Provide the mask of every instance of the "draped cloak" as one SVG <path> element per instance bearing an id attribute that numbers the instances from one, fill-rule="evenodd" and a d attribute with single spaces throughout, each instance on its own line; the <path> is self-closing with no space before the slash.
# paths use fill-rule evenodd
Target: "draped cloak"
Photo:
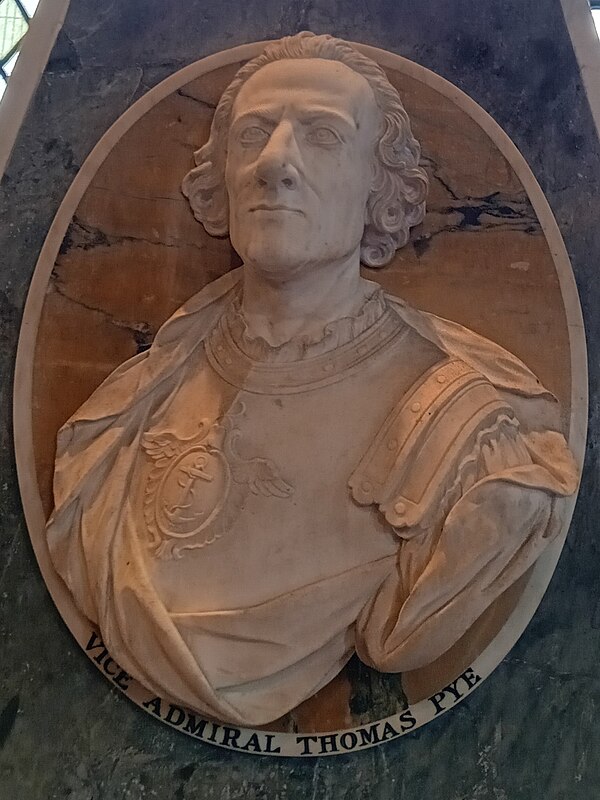
<path id="1" fill-rule="evenodd" d="M 132 493 L 148 428 L 191 379 L 192 366 L 238 290 L 242 271 L 237 269 L 206 287 L 177 311 L 160 329 L 151 348 L 116 369 L 59 432 L 54 483 L 55 509 L 46 528 L 53 565 L 70 590 L 78 607 L 101 630 L 105 643 L 122 667 L 153 691 L 208 716 L 242 725 L 264 724 L 286 713 L 331 680 L 355 650 L 366 663 L 383 671 L 400 672 L 431 663 L 456 642 L 495 599 L 533 564 L 560 527 L 560 499 L 576 491 L 578 472 L 558 426 L 555 400 L 526 366 L 502 348 L 455 323 L 412 308 L 393 296 L 385 298 L 392 314 L 413 338 L 431 346 L 441 356 L 394 405 L 345 480 L 349 515 L 364 513 L 380 529 L 382 548 L 365 562 L 341 569 L 321 564 L 318 579 L 290 583 L 256 600 L 214 608 L 173 608 L 157 585 Z M 447 379 L 479 396 L 480 422 L 459 418 L 461 407 L 428 395 L 432 385 L 441 391 Z M 411 444 L 416 428 L 402 420 L 425 402 L 438 403 L 441 423 L 430 437 Z M 447 430 L 463 430 L 471 424 L 468 450 L 450 454 L 454 440 L 440 444 Z M 410 465 L 435 463 L 444 447 L 444 482 L 431 466 L 428 484 L 422 477 L 428 469 Z M 392 463 L 387 452 L 406 428 L 405 455 Z M 285 487 L 286 464 L 279 461 L 279 486 Z M 223 565 L 223 583 L 237 581 Z M 167 566 L 176 575 L 178 561 Z"/>

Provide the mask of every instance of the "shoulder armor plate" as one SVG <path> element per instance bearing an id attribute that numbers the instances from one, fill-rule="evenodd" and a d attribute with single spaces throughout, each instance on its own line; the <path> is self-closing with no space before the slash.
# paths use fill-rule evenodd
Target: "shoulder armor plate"
<path id="1" fill-rule="evenodd" d="M 488 380 L 465 363 L 456 359 L 446 359 L 428 370 L 410 389 L 388 416 L 373 442 L 351 477 L 349 483 L 354 500 L 361 505 L 377 504 L 391 525 L 400 528 L 416 525 L 428 516 L 428 512 L 442 501 L 445 492 L 456 476 L 462 459 L 473 451 L 481 434 L 496 429 L 499 423 L 505 422 L 514 428 L 518 425 L 511 408 Z"/>

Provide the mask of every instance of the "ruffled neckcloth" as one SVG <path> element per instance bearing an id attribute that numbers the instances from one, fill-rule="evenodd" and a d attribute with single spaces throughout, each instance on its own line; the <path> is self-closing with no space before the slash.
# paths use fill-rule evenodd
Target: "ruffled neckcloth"
<path id="1" fill-rule="evenodd" d="M 263 337 L 250 335 L 241 307 L 241 293 L 236 294 L 206 340 L 206 351 L 212 366 L 228 382 L 240 388 L 259 393 L 290 393 L 336 382 L 395 339 L 406 327 L 388 303 L 382 289 L 377 287 L 365 300 L 356 315 L 343 317 L 326 324 L 318 337 L 297 336 L 278 346 L 272 346 Z"/>

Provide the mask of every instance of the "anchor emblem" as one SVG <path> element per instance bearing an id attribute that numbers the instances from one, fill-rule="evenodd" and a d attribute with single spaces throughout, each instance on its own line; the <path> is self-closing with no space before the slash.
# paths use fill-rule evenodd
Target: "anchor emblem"
<path id="1" fill-rule="evenodd" d="M 188 478 L 179 479 L 177 483 L 180 487 L 184 489 L 181 502 L 175 505 L 170 509 L 166 508 L 165 512 L 169 519 L 174 523 L 193 521 L 196 517 L 186 517 L 180 513 L 186 511 L 192 507 L 195 494 L 195 485 L 199 479 L 209 482 L 213 482 L 215 476 L 205 471 L 205 468 L 208 461 L 208 456 L 204 454 L 199 454 L 195 459 L 192 464 L 180 466 L 179 471 Z M 200 516 L 203 511 L 199 511 Z"/>
<path id="2" fill-rule="evenodd" d="M 227 512 L 235 513 L 248 492 L 265 497 L 288 498 L 293 492 L 293 487 L 281 477 L 278 469 L 272 461 L 262 458 L 243 459 L 235 448 L 241 434 L 233 424 L 246 410 L 241 402 L 237 412 L 230 412 L 212 424 L 207 420 L 203 420 L 196 435 L 184 439 L 179 437 L 172 431 L 148 432 L 142 436 L 142 447 L 153 462 L 147 481 L 144 496 L 144 515 L 150 537 L 150 547 L 159 558 L 180 557 L 183 550 L 203 547 L 216 541 L 226 532 Z"/>

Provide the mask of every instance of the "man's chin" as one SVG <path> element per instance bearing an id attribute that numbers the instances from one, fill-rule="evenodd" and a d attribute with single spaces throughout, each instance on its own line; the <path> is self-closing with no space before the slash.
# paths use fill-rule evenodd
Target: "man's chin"
<path id="1" fill-rule="evenodd" d="M 267 279 L 284 281 L 293 277 L 307 268 L 306 252 L 301 254 L 292 252 L 293 248 L 288 246 L 276 247 L 272 241 L 260 247 L 250 247 L 241 255 L 245 263 L 252 266 L 253 270 Z"/>

